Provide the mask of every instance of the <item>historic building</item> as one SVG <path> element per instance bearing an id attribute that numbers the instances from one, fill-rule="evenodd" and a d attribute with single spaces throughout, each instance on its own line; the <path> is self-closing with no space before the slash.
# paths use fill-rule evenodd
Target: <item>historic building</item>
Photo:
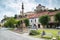
<path id="1" fill-rule="evenodd" d="M 37 13 L 39 14 L 36 13 L 27 15 L 27 18 L 29 18 L 29 23 L 32 27 L 33 28 L 37 28 L 35 27 L 40 28 L 44 27 L 40 24 L 42 23 L 38 23 L 40 22 L 38 21 L 40 16 L 47 15 L 49 15 L 51 20 L 50 21 L 48 25 L 47 24 L 47 28 L 55 28 L 56 26 L 54 20 L 54 15 L 58 12 L 60 12 L 60 11 L 56 11 L 52 12 L 44 11 L 46 12 Z"/>
<path id="2" fill-rule="evenodd" d="M 38 4 L 38 5 L 34 11 L 36 12 L 34 13 L 38 13 L 41 12 L 46 11 L 46 7 L 40 4 Z"/>

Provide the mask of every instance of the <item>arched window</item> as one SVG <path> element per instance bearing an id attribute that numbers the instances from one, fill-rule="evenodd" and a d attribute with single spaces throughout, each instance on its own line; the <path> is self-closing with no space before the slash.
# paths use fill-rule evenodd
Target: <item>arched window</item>
<path id="1" fill-rule="evenodd" d="M 31 21 L 32 23 L 32 20 Z"/>
<path id="2" fill-rule="evenodd" d="M 36 23 L 36 18 L 35 21 Z"/>

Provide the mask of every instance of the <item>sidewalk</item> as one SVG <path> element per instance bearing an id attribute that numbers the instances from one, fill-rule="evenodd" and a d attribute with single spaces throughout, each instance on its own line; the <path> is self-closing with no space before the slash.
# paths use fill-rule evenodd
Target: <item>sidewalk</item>
<path id="1" fill-rule="evenodd" d="M 46 40 L 41 38 L 36 38 L 29 36 L 29 33 L 25 33 L 21 34 L 15 32 L 9 31 L 17 35 L 27 38 L 37 40 Z"/>
<path id="2" fill-rule="evenodd" d="M 21 32 L 21 34 L 19 31 L 15 32 L 17 31 L 13 31 L 14 33 L 27 38 L 39 40 L 45 40 L 41 38 L 36 38 L 29 36 L 29 32 L 31 29 L 26 32 L 24 33 Z M 35 29 L 33 29 L 33 30 L 37 30 Z"/>

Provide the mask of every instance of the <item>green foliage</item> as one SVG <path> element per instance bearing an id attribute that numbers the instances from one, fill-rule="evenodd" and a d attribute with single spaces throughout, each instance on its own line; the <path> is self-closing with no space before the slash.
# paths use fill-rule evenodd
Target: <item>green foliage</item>
<path id="1" fill-rule="evenodd" d="M 28 26 L 29 26 L 29 19 L 24 19 L 25 25 Z"/>
<path id="2" fill-rule="evenodd" d="M 54 10 L 52 9 L 47 10 L 50 12 L 58 11 L 57 7 L 56 9 L 55 7 Z"/>
<path id="3" fill-rule="evenodd" d="M 60 36 L 56 36 L 57 40 L 60 40 Z"/>
<path id="4" fill-rule="evenodd" d="M 56 8 L 54 8 L 54 11 L 58 11 L 58 9 Z"/>
<path id="5" fill-rule="evenodd" d="M 54 29 L 41 29 L 37 30 L 40 32 L 40 35 L 33 35 L 33 37 L 38 38 L 42 38 L 48 40 L 52 40 L 50 39 L 54 37 L 57 38 L 57 40 L 60 40 L 60 35 L 59 37 L 58 33 L 60 30 Z M 45 31 L 48 36 L 41 37 L 41 34 L 43 30 Z M 51 33 L 52 36 L 50 37 L 51 36 L 47 33 Z"/>
<path id="6" fill-rule="evenodd" d="M 19 28 L 20 27 L 21 21 L 20 19 L 18 22 L 17 20 L 16 27 Z"/>
<path id="7" fill-rule="evenodd" d="M 50 17 L 47 15 L 39 17 L 39 22 L 43 25 L 47 25 L 50 20 Z"/>
<path id="8" fill-rule="evenodd" d="M 16 20 L 13 18 L 11 18 L 7 20 L 4 24 L 5 27 L 10 27 L 14 28 L 15 27 L 14 24 L 16 24 Z"/>
<path id="9" fill-rule="evenodd" d="M 60 12 L 59 12 L 56 14 L 55 14 L 54 18 L 55 16 L 55 21 L 56 21 L 60 22 Z"/>
<path id="10" fill-rule="evenodd" d="M 46 35 L 41 38 L 50 39 L 53 37 L 50 37 L 48 34 L 48 36 Z"/>
<path id="11" fill-rule="evenodd" d="M 14 18 L 16 19 L 17 18 L 17 14 L 15 14 Z"/>
<path id="12" fill-rule="evenodd" d="M 39 35 L 40 33 L 40 31 L 36 30 L 31 30 L 29 34 L 30 35 Z"/>
<path id="13" fill-rule="evenodd" d="M 1 27 L 1 23 L 0 25 Z"/>
<path id="14" fill-rule="evenodd" d="M 47 10 L 50 12 L 54 12 L 56 10 L 49 9 L 51 10 Z"/>

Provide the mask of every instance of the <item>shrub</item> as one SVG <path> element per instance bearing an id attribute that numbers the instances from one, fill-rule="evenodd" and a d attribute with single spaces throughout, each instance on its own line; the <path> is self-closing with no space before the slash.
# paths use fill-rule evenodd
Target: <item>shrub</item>
<path id="1" fill-rule="evenodd" d="M 56 36 L 57 40 L 60 40 L 60 36 Z"/>
<path id="2" fill-rule="evenodd" d="M 25 25 L 28 26 L 29 26 L 29 19 L 25 18 L 27 19 L 24 19 Z"/>
<path id="3" fill-rule="evenodd" d="M 30 35 L 39 35 L 41 33 L 37 30 L 31 30 L 29 34 Z"/>
<path id="4" fill-rule="evenodd" d="M 16 24 L 16 20 L 13 18 L 11 18 L 7 20 L 4 24 L 5 28 L 6 27 L 14 28 L 16 26 L 13 24 Z"/>

